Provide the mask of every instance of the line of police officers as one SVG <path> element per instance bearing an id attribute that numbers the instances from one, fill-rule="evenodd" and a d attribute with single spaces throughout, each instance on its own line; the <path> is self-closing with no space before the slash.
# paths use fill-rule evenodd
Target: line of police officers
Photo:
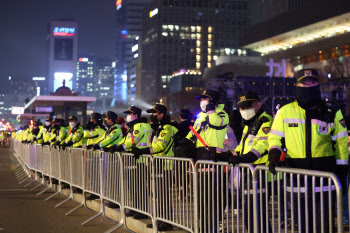
<path id="1" fill-rule="evenodd" d="M 117 114 L 110 111 L 102 116 L 98 113 L 93 113 L 90 121 L 84 130 L 74 115 L 69 118 L 69 126 L 64 125 L 64 120 L 47 118 L 44 127 L 34 124 L 32 129 L 27 129 L 15 137 L 24 142 L 30 142 L 60 146 L 63 150 L 67 147 L 82 148 L 97 150 L 102 149 L 109 152 L 120 152 L 127 151 L 133 153 L 137 160 L 141 154 L 150 154 L 156 156 L 174 156 L 174 151 L 177 156 L 183 156 L 193 157 L 195 161 L 202 160 L 227 161 L 231 164 L 247 163 L 268 165 L 271 173 L 276 174 L 275 167 L 280 165 L 280 158 L 284 148 L 287 152 L 284 163 L 285 167 L 309 169 L 336 172 L 343 182 L 348 172 L 348 134 L 342 112 L 330 103 L 322 100 L 320 90 L 318 72 L 313 69 L 304 69 L 297 72 L 296 97 L 295 101 L 282 107 L 276 115 L 275 119 L 264 111 L 259 96 L 253 92 L 244 93 L 240 95 L 237 104 L 243 119 L 244 128 L 240 143 L 235 150 L 223 152 L 224 142 L 229 121 L 228 116 L 224 109 L 224 105 L 219 103 L 219 94 L 212 90 L 206 90 L 199 96 L 201 111 L 194 124 L 194 128 L 208 146 L 204 145 L 191 131 L 186 137 L 176 144 L 178 148 L 173 148 L 174 136 L 178 131 L 170 122 L 166 107 L 161 104 L 156 104 L 146 112 L 151 114 L 151 125 L 140 120 L 142 110 L 134 106 L 125 111 L 128 131 L 125 137 L 117 123 Z M 206 214 L 207 218 L 200 221 L 202 230 L 207 223 L 212 221 L 210 214 Z M 172 229 L 171 225 L 161 223 L 159 230 L 165 230 Z M 207 181 L 206 172 L 198 171 L 204 183 Z M 303 233 L 306 225 L 304 218 L 305 211 L 301 211 Z M 218 228 L 215 220 L 211 225 L 215 232 Z M 309 230 L 312 231 L 312 217 L 309 217 Z M 201 200 L 209 203 L 217 198 L 214 194 L 210 200 Z M 325 221 L 325 232 L 329 223 L 327 215 Z M 212 212 L 217 210 L 216 201 L 214 201 Z M 211 175 L 219 178 L 217 172 L 213 171 Z M 319 207 L 316 216 L 319 222 L 320 209 Z M 103 117 L 107 129 L 103 127 Z M 317 233 L 319 230 L 320 224 L 317 224 Z M 221 185 L 216 184 L 219 190 Z M 206 183 L 202 187 L 208 187 Z"/>

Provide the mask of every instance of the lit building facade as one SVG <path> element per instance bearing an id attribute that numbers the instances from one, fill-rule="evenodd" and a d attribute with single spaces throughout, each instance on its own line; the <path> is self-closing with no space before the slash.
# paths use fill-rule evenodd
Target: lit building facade
<path id="1" fill-rule="evenodd" d="M 95 86 L 96 86 L 94 78 L 95 66 L 95 62 L 93 57 L 89 56 L 85 56 L 83 57 L 79 57 L 78 60 L 77 64 L 76 83 L 76 87 L 75 91 L 80 93 L 81 96 L 94 96 L 95 94 Z"/>
<path id="2" fill-rule="evenodd" d="M 142 30 L 142 21 L 143 11 L 146 5 L 152 1 L 150 0 L 116 0 L 116 15 L 117 19 L 116 32 L 116 59 L 114 79 L 114 94 L 113 105 L 123 104 L 127 104 L 128 89 L 128 85 L 131 73 L 132 73 L 130 64 L 133 60 L 133 56 L 132 47 L 133 47 L 135 38 L 141 34 Z"/>
<path id="3" fill-rule="evenodd" d="M 160 98 L 166 104 L 168 104 L 169 85 L 173 72 L 181 70 L 190 70 L 200 75 L 205 68 L 209 68 L 213 65 L 216 58 L 221 55 L 228 55 L 242 53 L 244 50 L 238 50 L 244 30 L 249 23 L 249 18 L 247 6 L 247 1 L 206 0 L 192 1 L 186 1 L 158 0 L 148 8 L 145 17 L 142 38 L 142 82 L 137 84 L 142 86 L 141 93 L 141 98 L 149 102 L 160 102 Z"/>
<path id="4" fill-rule="evenodd" d="M 349 106 L 350 94 L 349 90 L 350 84 L 348 80 L 350 74 L 350 2 L 345 0 L 334 0 L 331 4 L 326 0 L 310 0 L 306 1 L 301 1 L 301 5 L 293 5 L 293 9 L 282 13 L 253 25 L 246 32 L 244 40 L 244 47 L 260 53 L 267 64 L 278 63 L 284 60 L 289 68 L 285 72 L 293 76 L 296 71 L 306 68 L 312 68 L 317 69 L 320 77 L 324 97 L 338 102 L 339 106 L 348 106 L 345 115 L 350 115 L 350 110 Z"/>
<path id="5" fill-rule="evenodd" d="M 49 91 L 54 92 L 58 88 L 62 86 L 64 79 L 66 83 L 66 86 L 72 89 L 76 89 L 76 64 L 77 58 L 78 36 L 78 25 L 76 22 L 68 21 L 52 21 L 50 25 L 50 29 L 48 37 L 49 45 L 49 60 L 48 75 L 47 75 L 49 86 Z"/>

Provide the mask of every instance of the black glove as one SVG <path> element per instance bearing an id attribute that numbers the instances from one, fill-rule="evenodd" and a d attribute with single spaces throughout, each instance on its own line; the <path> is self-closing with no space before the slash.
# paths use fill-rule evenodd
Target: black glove
<path id="1" fill-rule="evenodd" d="M 99 144 L 93 144 L 92 146 L 92 150 L 100 150 L 101 148 Z"/>
<path id="2" fill-rule="evenodd" d="M 110 152 L 110 147 L 104 147 L 103 150 L 105 152 Z"/>
<path id="3" fill-rule="evenodd" d="M 55 146 L 60 146 L 61 141 L 56 141 L 55 144 Z"/>
<path id="4" fill-rule="evenodd" d="M 216 104 L 210 103 L 206 105 L 206 112 L 208 112 L 214 110 L 215 110 L 215 105 Z"/>
<path id="5" fill-rule="evenodd" d="M 92 148 L 92 145 L 88 145 L 86 148 L 87 150 L 88 148 L 88 150 Z"/>
<path id="6" fill-rule="evenodd" d="M 214 147 L 206 147 L 206 149 L 210 152 L 210 156 L 214 162 L 217 162 L 218 161 L 216 156 L 217 156 L 216 148 Z"/>
<path id="7" fill-rule="evenodd" d="M 271 173 L 275 175 L 276 173 L 275 167 L 279 165 L 281 153 L 282 153 L 279 149 L 275 148 L 274 148 L 269 151 L 269 158 L 268 156 L 269 162 L 269 170 Z"/>
<path id="8" fill-rule="evenodd" d="M 150 154 L 150 148 L 149 147 L 140 149 L 136 148 L 132 149 L 131 153 L 135 154 L 134 155 L 134 158 L 137 159 L 139 159 L 140 156 L 144 154 Z"/>
<path id="9" fill-rule="evenodd" d="M 228 163 L 232 165 L 233 166 L 234 166 L 242 162 L 242 157 L 240 156 L 236 156 L 231 153 L 230 152 L 231 156 L 228 157 Z"/>
<path id="10" fill-rule="evenodd" d="M 114 145 L 110 147 L 109 150 L 110 153 L 119 152 L 123 152 L 124 150 L 124 149 L 123 145 Z"/>
<path id="11" fill-rule="evenodd" d="M 67 148 L 67 143 L 64 143 L 59 147 L 63 150 L 65 150 L 66 146 Z"/>

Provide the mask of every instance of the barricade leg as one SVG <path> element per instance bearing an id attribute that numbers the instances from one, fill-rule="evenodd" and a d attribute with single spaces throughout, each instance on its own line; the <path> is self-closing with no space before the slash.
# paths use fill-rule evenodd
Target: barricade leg
<path id="1" fill-rule="evenodd" d="M 96 218 L 102 214 L 102 211 L 100 211 L 100 212 L 96 214 L 84 222 L 80 224 L 83 226 L 85 225 Z"/>
<path id="2" fill-rule="evenodd" d="M 55 204 L 55 208 L 57 208 L 65 203 L 71 199 L 71 196 L 68 197 L 64 200 L 56 205 Z"/>
<path id="3" fill-rule="evenodd" d="M 42 184 L 41 183 L 31 189 L 29 190 L 32 191 L 41 186 Z"/>
<path id="4" fill-rule="evenodd" d="M 58 191 L 56 192 L 44 200 L 47 201 L 49 200 L 61 192 Z"/>
<path id="5" fill-rule="evenodd" d="M 103 233 L 113 233 L 111 232 L 115 231 L 124 225 L 121 221 L 120 223 L 108 230 Z M 131 232 L 130 229 L 129 231 Z"/>
<path id="6" fill-rule="evenodd" d="M 27 180 L 32 178 L 30 177 L 26 177 L 26 178 L 19 180 L 19 184 L 21 184 L 25 182 Z M 33 181 L 35 181 L 34 179 Z"/>
<path id="7" fill-rule="evenodd" d="M 69 215 L 80 208 L 84 206 L 84 204 L 82 203 L 80 204 L 76 207 L 71 210 L 64 215 L 68 216 Z"/>
<path id="8" fill-rule="evenodd" d="M 35 182 L 34 178 L 31 182 L 27 183 L 24 187 L 27 187 L 34 182 Z"/>
<path id="9" fill-rule="evenodd" d="M 37 196 L 41 195 L 42 194 L 48 190 L 51 189 L 51 186 L 48 187 L 40 192 L 36 194 L 38 195 Z"/>

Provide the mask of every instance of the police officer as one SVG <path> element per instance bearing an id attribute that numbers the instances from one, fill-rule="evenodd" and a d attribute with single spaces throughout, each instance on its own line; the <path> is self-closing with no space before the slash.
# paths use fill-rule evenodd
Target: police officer
<path id="1" fill-rule="evenodd" d="M 196 145 L 197 151 L 195 160 L 213 160 L 216 152 L 222 152 L 226 133 L 227 129 L 226 125 L 230 122 L 227 114 L 224 110 L 224 104 L 219 104 L 219 95 L 216 91 L 207 89 L 197 98 L 200 99 L 200 106 L 202 110 L 199 114 L 194 124 L 194 128 L 210 147 L 210 150 L 206 149 L 200 140 L 196 140 L 196 139 L 192 131 L 187 135 L 188 139 L 196 141 Z"/>
<path id="2" fill-rule="evenodd" d="M 133 148 L 132 151 L 136 158 L 143 154 L 150 154 L 154 156 L 174 156 L 173 149 L 172 150 L 174 141 L 173 137 L 178 131 L 176 127 L 170 125 L 170 118 L 167 114 L 167 108 L 164 104 L 156 103 L 152 109 L 145 110 L 148 113 L 152 113 L 151 117 L 151 121 L 158 127 L 154 127 L 156 130 L 152 134 L 152 142 L 151 146 L 141 149 L 137 148 Z M 170 172 L 172 169 L 172 163 L 167 162 L 166 167 L 162 170 L 160 175 L 164 180 L 167 177 L 171 177 Z M 167 223 L 161 222 L 157 228 L 161 231 L 172 230 L 173 226 Z M 160 183 L 160 190 L 165 190 L 165 194 L 169 192 L 169 190 L 167 190 L 168 186 L 162 186 L 167 183 L 164 181 Z M 152 224 L 148 224 L 146 228 L 153 228 Z M 169 210 L 169 214 L 171 214 L 172 210 Z"/>
<path id="3" fill-rule="evenodd" d="M 348 135 L 344 119 L 341 111 L 331 104 L 322 100 L 321 97 L 318 72 L 313 69 L 304 69 L 297 72 L 296 76 L 297 80 L 295 101 L 282 107 L 278 112 L 276 116 L 269 135 L 269 168 L 272 173 L 275 173 L 275 166 L 279 165 L 281 153 L 283 148 L 287 148 L 287 154 L 284 162 L 287 167 L 325 171 L 338 173 L 341 180 L 347 172 L 348 158 Z M 316 216 L 309 215 L 309 232 L 312 232 L 313 224 L 313 217 L 315 217 L 317 227 L 316 232 L 321 232 L 320 205 L 320 196 L 317 192 L 316 199 Z M 329 230 L 329 222 L 328 211 L 324 211 L 324 217 L 325 231 Z M 305 210 L 301 210 L 302 230 L 306 232 L 305 225 Z M 302 208 L 305 209 L 305 199 L 313 196 L 305 194 L 301 204 Z M 307 210 L 312 211 L 312 201 L 310 198 Z M 328 198 L 325 198 L 325 206 L 328 206 Z M 339 174 L 339 171 L 345 171 L 344 174 Z"/>
<path id="4" fill-rule="evenodd" d="M 209 148 L 205 148 L 201 141 L 196 138 L 192 131 L 187 135 L 187 139 L 195 142 L 196 151 L 195 152 L 195 161 L 202 160 L 215 160 L 215 156 L 217 152 L 222 152 L 229 119 L 227 114 L 224 110 L 224 105 L 219 103 L 219 93 L 213 90 L 208 89 L 196 98 L 200 100 L 201 111 L 199 114 L 194 124 L 194 128 L 197 132 L 205 141 Z M 217 221 L 212 219 L 212 213 L 218 213 L 219 220 L 221 211 L 217 207 L 217 200 L 221 198 L 217 196 L 217 192 L 214 192 L 214 196 L 198 198 L 198 205 L 204 206 L 206 207 L 201 208 L 201 212 L 200 227 L 201 231 L 208 231 L 210 226 L 216 231 L 218 228 Z M 201 183 L 198 195 L 204 195 L 204 193 L 208 192 L 207 188 L 209 187 L 208 179 L 209 173 L 205 169 L 199 171 Z M 220 172 L 213 169 L 210 172 L 210 177 L 215 181 L 211 185 L 211 187 L 215 187 L 221 191 L 221 187 L 220 183 L 216 184 L 216 179 L 220 180 Z M 211 210 L 212 212 L 209 212 L 208 205 L 212 206 Z M 220 199 L 218 203 L 221 203 Z"/>
<path id="5" fill-rule="evenodd" d="M 143 154 L 151 154 L 155 156 L 175 156 L 172 149 L 173 143 L 173 137 L 178 131 L 176 127 L 170 125 L 170 120 L 167 114 L 167 108 L 164 104 L 157 103 L 150 109 L 146 110 L 147 113 L 152 113 L 151 118 L 153 123 L 157 124 L 156 131 L 154 131 L 151 139 L 152 143 L 150 147 L 148 147 L 141 149 L 136 148 L 131 151 L 137 157 Z"/>
<path id="6" fill-rule="evenodd" d="M 103 126 L 103 122 L 101 114 L 97 113 L 92 113 L 90 117 L 91 118 L 89 123 L 87 124 L 86 129 L 84 132 L 84 137 L 86 141 L 86 147 L 87 149 L 91 149 L 93 144 L 100 140 L 100 138 L 102 138 L 105 132 L 105 128 Z M 83 147 L 85 146 L 84 144 Z"/>
<path id="7" fill-rule="evenodd" d="M 132 147 L 139 148 L 139 149 L 146 148 L 147 148 L 148 144 L 147 140 L 150 129 L 151 128 L 149 124 L 145 123 L 141 123 L 140 118 L 142 111 L 139 107 L 131 106 L 127 111 L 122 112 L 127 115 L 127 122 L 126 124 L 128 128 L 127 135 L 124 139 L 117 144 L 110 148 L 110 153 L 116 152 L 131 151 Z M 138 156 L 134 158 L 138 158 Z"/>
<path id="8" fill-rule="evenodd" d="M 73 116 L 70 116 L 68 120 L 70 129 L 69 131 L 69 135 L 61 146 L 61 147 L 64 151 L 66 147 L 81 148 L 83 144 L 83 140 L 84 130 L 83 128 L 78 121 L 77 117 Z"/>
<path id="9" fill-rule="evenodd" d="M 62 126 L 61 128 L 60 123 L 61 123 L 60 120 L 58 118 L 54 118 L 52 122 L 52 125 L 49 130 L 49 134 L 47 144 L 50 145 L 55 145 L 57 140 L 61 140 L 61 141 L 65 139 L 66 135 L 66 131 L 65 127 Z"/>
<path id="10" fill-rule="evenodd" d="M 45 122 L 44 126 L 40 127 L 40 130 L 37 136 L 37 141 L 38 139 L 39 143 L 43 144 L 43 143 L 47 142 L 47 135 L 48 129 L 49 129 L 51 125 L 52 119 L 51 117 L 47 117 Z"/>
<path id="11" fill-rule="evenodd" d="M 123 140 L 123 136 L 121 128 L 118 126 L 117 121 L 117 114 L 111 111 L 108 111 L 103 117 L 105 118 L 104 122 L 108 129 L 107 130 L 103 136 L 96 143 L 92 145 L 92 149 L 94 150 L 98 150 L 104 148 L 105 151 L 108 151 L 110 147 L 117 144 L 122 140 Z"/>
<path id="12" fill-rule="evenodd" d="M 261 101 L 258 95 L 254 92 L 247 92 L 240 95 L 237 105 L 239 109 L 243 119 L 244 126 L 243 133 L 240 144 L 236 148 L 234 151 L 225 152 L 221 154 L 217 155 L 219 160 L 223 160 L 227 161 L 231 164 L 235 165 L 241 163 L 252 163 L 256 165 L 260 164 L 264 164 L 268 162 L 268 136 L 273 122 L 273 118 L 263 110 Z"/>
<path id="13" fill-rule="evenodd" d="M 273 117 L 266 113 L 262 107 L 262 103 L 256 92 L 247 92 L 241 94 L 238 98 L 237 106 L 243 119 L 244 126 L 243 133 L 240 144 L 236 148 L 234 151 L 229 151 L 216 155 L 217 160 L 226 161 L 233 165 L 236 165 L 240 163 L 251 163 L 255 165 L 265 165 L 268 161 L 268 137 L 273 121 Z M 251 205 L 250 210 L 246 210 L 244 218 L 245 226 L 252 232 L 254 228 L 253 223 L 253 210 Z M 266 232 L 266 218 L 265 214 L 263 220 L 261 223 L 260 228 L 260 232 Z M 266 210 L 266 206 L 264 201 L 262 201 L 262 211 L 258 211 L 264 214 Z M 253 202 L 252 195 L 249 195 L 251 203 Z M 261 188 L 265 189 L 265 182 L 263 182 L 263 186 Z M 265 192 L 263 196 L 262 200 L 265 200 Z M 249 218 L 251 224 L 248 228 Z M 245 209 L 249 208 L 246 204 Z M 244 203 L 248 203 L 247 199 Z M 258 196 L 259 200 L 260 202 L 260 196 Z M 249 212 L 250 216 L 247 216 Z"/>

